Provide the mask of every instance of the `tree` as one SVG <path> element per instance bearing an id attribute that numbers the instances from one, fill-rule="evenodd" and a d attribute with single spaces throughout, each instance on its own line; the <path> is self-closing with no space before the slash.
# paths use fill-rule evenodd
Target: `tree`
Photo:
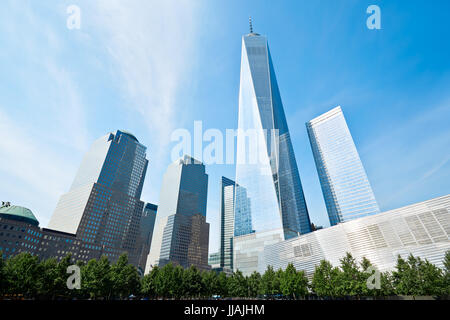
<path id="1" fill-rule="evenodd" d="M 4 268 L 5 273 L 7 276 L 7 292 L 13 294 L 22 294 L 28 297 L 36 297 L 38 291 L 38 287 L 37 283 L 40 275 L 38 266 L 39 262 L 38 257 L 34 256 L 29 253 L 22 252 L 22 253 L 8 259 Z"/>
<path id="2" fill-rule="evenodd" d="M 247 281 L 240 270 L 235 271 L 228 280 L 228 287 L 229 295 L 233 297 L 245 297 L 249 294 L 248 293 Z"/>
<path id="3" fill-rule="evenodd" d="M 198 270 L 195 266 L 191 266 L 190 268 L 184 271 L 182 279 L 182 296 L 187 297 L 193 297 L 197 298 L 201 296 L 204 292 L 203 287 L 202 276 Z"/>
<path id="4" fill-rule="evenodd" d="M 257 297 L 260 290 L 261 279 L 261 275 L 258 272 L 254 271 L 248 278 L 247 276 L 248 292 L 248 297 Z"/>
<path id="5" fill-rule="evenodd" d="M 215 271 L 211 270 L 209 271 L 205 271 L 201 274 L 202 278 L 203 295 L 207 297 L 210 297 L 214 295 L 220 295 L 219 278 L 219 276 Z"/>
<path id="6" fill-rule="evenodd" d="M 290 297 L 296 299 L 302 296 L 306 296 L 308 293 L 308 280 L 305 275 L 303 271 L 298 272 L 295 268 L 292 263 L 289 263 L 285 270 L 281 275 L 280 280 L 280 288 L 282 295 Z"/>
<path id="7" fill-rule="evenodd" d="M 414 296 L 427 295 L 441 295 L 446 291 L 445 287 L 443 271 L 432 264 L 427 260 L 423 261 L 420 257 L 415 258 L 411 253 L 405 261 L 399 254 L 397 261 L 396 270 L 392 272 L 393 282 L 396 294 L 401 295 L 410 295 Z"/>
<path id="8" fill-rule="evenodd" d="M 338 280 L 339 274 L 340 272 L 338 268 L 332 266 L 330 262 L 323 259 L 317 267 L 316 265 L 311 285 L 312 290 L 319 296 L 324 297 L 333 297 L 337 296 L 337 292 L 336 287 Z"/>
<path id="9" fill-rule="evenodd" d="M 224 272 L 220 272 L 217 278 L 217 292 L 220 296 L 224 297 L 229 296 L 228 286 L 228 282 L 229 278 L 227 276 Z"/>
<path id="10" fill-rule="evenodd" d="M 367 286 L 367 281 L 369 277 L 374 275 L 373 268 L 375 269 L 371 262 L 364 256 L 360 264 L 361 268 L 361 273 L 362 295 L 367 296 L 389 296 L 394 295 L 394 289 L 392 283 L 392 277 L 390 272 L 380 273 L 380 289 L 375 288 L 371 289 Z"/>
<path id="11" fill-rule="evenodd" d="M 157 296 L 155 282 L 158 274 L 160 270 L 158 266 L 154 266 L 148 274 L 144 276 L 141 282 L 141 293 L 146 296 L 154 298 Z"/>
<path id="12" fill-rule="evenodd" d="M 261 294 L 271 296 L 275 295 L 280 293 L 279 286 L 279 279 L 272 266 L 268 266 L 267 269 L 261 278 L 261 283 L 260 290 Z"/>
<path id="13" fill-rule="evenodd" d="M 181 266 L 174 267 L 172 263 L 168 263 L 160 269 L 155 279 L 155 287 L 157 296 L 164 298 L 177 298 L 181 297 L 182 293 L 182 279 L 184 270 Z"/>
<path id="14" fill-rule="evenodd" d="M 443 293 L 444 295 L 449 296 L 450 294 L 450 251 L 447 251 L 445 255 L 444 262 L 443 261 L 444 267 L 444 271 L 443 288 L 444 286 Z"/>
<path id="15" fill-rule="evenodd" d="M 140 279 L 139 274 L 136 268 L 128 263 L 128 257 L 126 253 L 125 253 L 120 256 L 118 260 L 111 268 L 112 292 L 114 296 L 118 296 L 123 299 L 124 297 L 128 297 L 132 294 L 137 294 L 140 290 Z"/>
<path id="16" fill-rule="evenodd" d="M 57 277 L 57 269 L 58 263 L 56 258 L 50 258 L 40 262 L 38 266 L 39 272 L 39 277 L 37 282 L 37 286 L 38 294 L 46 299 L 51 299 L 55 297 L 55 280 Z"/>
<path id="17" fill-rule="evenodd" d="M 0 251 L 0 296 L 1 296 L 5 293 L 7 286 L 6 280 L 5 263 L 1 249 Z"/>
<path id="18" fill-rule="evenodd" d="M 109 299 L 112 291 L 111 267 L 108 259 L 106 256 L 102 256 L 99 260 L 92 259 L 81 269 L 82 279 L 82 290 L 87 293 L 91 299 L 96 299 L 101 297 L 105 299 Z"/>
<path id="19" fill-rule="evenodd" d="M 363 289 L 366 285 L 364 281 L 356 261 L 351 254 L 347 252 L 345 257 L 341 259 L 340 271 L 338 274 L 337 281 L 336 294 L 339 296 L 359 296 L 363 293 Z M 363 262 L 367 266 L 368 260 Z"/>

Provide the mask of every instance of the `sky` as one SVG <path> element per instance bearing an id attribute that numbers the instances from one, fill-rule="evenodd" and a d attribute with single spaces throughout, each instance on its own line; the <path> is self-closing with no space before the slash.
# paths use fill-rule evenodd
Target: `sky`
<path id="1" fill-rule="evenodd" d="M 83 156 L 93 141 L 109 132 L 119 129 L 130 131 L 146 146 L 149 165 L 141 200 L 157 204 L 163 175 L 171 159 L 171 151 L 175 144 L 170 138 L 174 129 L 185 128 L 192 132 L 195 120 L 201 120 L 203 129 L 233 129 L 237 127 L 241 37 L 249 32 L 248 17 L 252 16 L 254 31 L 267 36 L 312 223 L 326 227 L 329 223 L 304 123 L 338 105 L 342 108 L 380 208 L 384 211 L 448 194 L 450 190 L 450 28 L 449 22 L 450 2 L 445 0 L 423 1 L 342 0 L 288 1 L 127 0 L 13 1 L 5 0 L 0 8 L 0 199 L 32 209 L 42 226 L 46 226 L 61 195 L 68 191 Z M 220 176 L 234 178 L 234 165 L 216 164 L 205 167 L 209 177 L 207 219 L 210 224 L 210 253 L 219 249 L 220 196 Z M 379 5 L 381 12 L 381 30 L 369 30 L 366 25 L 368 5 Z M 80 29 L 68 29 L 69 5 L 80 7 Z"/>

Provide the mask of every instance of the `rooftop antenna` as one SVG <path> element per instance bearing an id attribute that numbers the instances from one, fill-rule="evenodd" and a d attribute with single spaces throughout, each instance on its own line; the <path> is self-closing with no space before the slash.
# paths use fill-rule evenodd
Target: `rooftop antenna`
<path id="1" fill-rule="evenodd" d="M 250 18 L 249 16 L 249 23 L 250 29 L 250 33 L 253 33 L 252 20 L 251 16 Z"/>

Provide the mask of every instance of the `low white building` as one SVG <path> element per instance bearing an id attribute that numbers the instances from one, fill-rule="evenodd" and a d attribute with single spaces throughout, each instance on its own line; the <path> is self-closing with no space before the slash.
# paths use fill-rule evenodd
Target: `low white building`
<path id="1" fill-rule="evenodd" d="M 263 273 L 269 265 L 276 269 L 280 268 L 284 269 L 289 263 L 293 263 L 297 270 L 304 270 L 310 277 L 321 260 L 326 259 L 336 266 L 340 264 L 339 260 L 345 256 L 346 252 L 350 252 L 359 262 L 365 256 L 382 272 L 394 269 L 398 254 L 405 258 L 410 254 L 427 260 L 439 267 L 443 267 L 443 260 L 446 252 L 450 250 L 450 194 L 441 197 L 397 209 L 350 221 L 284 241 L 270 232 L 234 237 L 234 270 L 241 270 L 244 274 L 248 275 L 255 271 Z"/>

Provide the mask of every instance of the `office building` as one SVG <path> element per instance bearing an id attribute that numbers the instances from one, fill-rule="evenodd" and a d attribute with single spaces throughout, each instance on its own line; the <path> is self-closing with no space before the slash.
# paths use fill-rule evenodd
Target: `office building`
<path id="1" fill-rule="evenodd" d="M 153 232 L 157 211 L 157 206 L 151 203 L 146 203 L 142 215 L 140 225 L 140 230 L 136 247 L 137 252 L 138 256 L 138 270 L 142 275 L 145 271 L 145 267 L 150 249 Z"/>
<path id="2" fill-rule="evenodd" d="M 228 266 L 228 268 L 232 268 L 232 264 L 233 252 L 232 244 L 234 233 L 234 196 L 235 182 L 232 180 L 222 176 L 221 185 L 221 228 L 220 249 L 219 256 L 220 260 L 219 263 L 220 267 Z"/>
<path id="3" fill-rule="evenodd" d="M 8 202 L 4 202 L 0 208 L 0 250 L 4 259 L 12 257 L 22 252 L 26 252 L 39 257 L 41 259 L 55 258 L 59 260 L 70 254 L 72 257 L 73 261 L 79 261 L 86 262 L 92 259 L 96 259 L 100 258 L 100 247 L 78 239 L 75 234 L 72 234 L 39 227 L 39 223 L 32 211 L 24 207 L 12 205 Z"/>
<path id="4" fill-rule="evenodd" d="M 242 46 L 239 99 L 239 118 L 238 123 L 237 146 L 236 184 L 246 189 L 246 196 L 250 200 L 251 218 L 251 230 L 257 233 L 278 229 L 283 239 L 288 239 L 311 231 L 311 225 L 289 132 L 272 61 L 266 37 L 255 33 L 251 30 L 249 34 L 242 37 Z M 240 210 L 237 202 L 234 210 Z"/>
<path id="5" fill-rule="evenodd" d="M 163 266 L 170 262 L 187 268 L 193 265 L 201 269 L 208 269 L 209 225 L 206 221 L 207 189 L 208 183 L 208 176 L 205 171 L 205 166 L 197 160 L 186 155 L 170 165 L 164 175 L 163 179 L 154 231 L 146 268 L 146 274 L 154 266 Z"/>
<path id="6" fill-rule="evenodd" d="M 220 268 L 221 260 L 221 253 L 219 252 L 215 252 L 210 254 L 208 259 L 208 263 L 211 267 L 212 269 L 219 268 Z"/>
<path id="7" fill-rule="evenodd" d="M 220 254 L 220 267 L 232 270 L 233 268 L 233 237 L 252 233 L 251 214 L 251 207 L 250 200 L 247 196 L 245 188 L 235 184 L 234 181 L 225 177 L 222 177 L 221 184 L 221 231 Z M 236 210 L 235 209 L 235 203 L 238 203 Z"/>
<path id="8" fill-rule="evenodd" d="M 341 107 L 339 106 L 306 123 L 307 130 L 326 206 L 331 226 L 343 222 L 348 221 L 362 217 L 379 213 L 380 211 L 370 184 L 350 132 L 343 114 Z"/>
<path id="9" fill-rule="evenodd" d="M 146 156 L 146 147 L 140 143 L 135 136 L 127 132 L 119 130 L 115 133 L 110 133 L 95 141 L 85 156 L 69 191 L 60 198 L 49 224 L 49 228 L 71 234 L 76 234 L 77 239 L 88 243 L 92 246 L 100 248 L 101 254 L 106 256 L 114 263 L 122 253 L 128 253 L 130 263 L 136 266 L 138 265 L 138 254 L 136 250 L 136 244 L 139 232 L 139 226 L 144 204 L 140 199 L 148 163 Z"/>

